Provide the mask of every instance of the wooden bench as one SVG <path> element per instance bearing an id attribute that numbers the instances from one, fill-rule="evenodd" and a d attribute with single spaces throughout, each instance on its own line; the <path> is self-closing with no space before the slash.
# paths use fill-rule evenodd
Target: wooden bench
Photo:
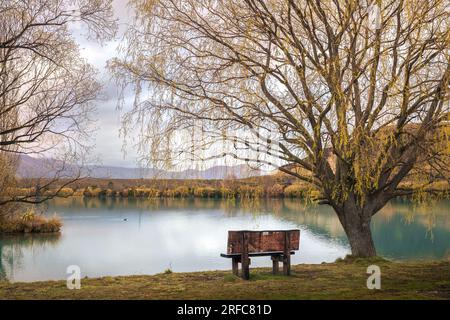
<path id="1" fill-rule="evenodd" d="M 300 230 L 295 229 L 291 230 L 274 230 L 252 231 L 245 230 L 237 231 L 228 231 L 228 238 L 227 253 L 220 256 L 232 259 L 232 270 L 234 275 L 239 275 L 239 263 L 241 263 L 241 274 L 242 278 L 248 280 L 249 276 L 250 257 L 267 256 L 271 256 L 273 264 L 273 273 L 276 274 L 279 270 L 279 261 L 283 261 L 283 275 L 290 275 L 290 255 L 296 254 L 294 250 L 299 250 Z"/>

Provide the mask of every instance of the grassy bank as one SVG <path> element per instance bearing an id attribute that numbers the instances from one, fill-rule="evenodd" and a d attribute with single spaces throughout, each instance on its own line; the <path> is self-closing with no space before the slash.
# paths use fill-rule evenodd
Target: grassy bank
<path id="1" fill-rule="evenodd" d="M 292 276 L 272 275 L 269 268 L 251 268 L 251 281 L 245 281 L 232 275 L 230 271 L 215 271 L 188 273 L 165 273 L 149 276 L 137 276 L 107 277 L 95 279 L 82 279 L 81 290 L 67 290 L 65 281 L 52 281 L 28 283 L 16 283 L 0 282 L 0 299 L 7 299 L 450 299 L 450 261 L 432 262 L 397 263 L 382 261 L 370 261 L 359 260 L 351 262 L 344 262 L 316 265 L 296 265 L 292 267 Z M 367 277 L 366 270 L 369 264 L 377 264 L 381 269 L 381 290 L 368 290 L 366 286 Z"/>

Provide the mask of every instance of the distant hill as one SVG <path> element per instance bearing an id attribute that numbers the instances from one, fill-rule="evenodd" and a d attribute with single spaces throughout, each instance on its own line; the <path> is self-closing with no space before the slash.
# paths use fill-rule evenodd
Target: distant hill
<path id="1" fill-rule="evenodd" d="M 261 175 L 260 171 L 249 168 L 246 164 L 232 166 L 214 166 L 204 170 L 190 169 L 179 171 L 170 171 L 148 168 L 130 168 L 113 166 L 91 165 L 86 166 L 81 169 L 82 175 L 101 179 L 152 179 L 156 178 L 163 179 L 221 179 L 233 177 L 238 179 Z M 19 164 L 16 175 L 20 178 L 51 178 L 56 176 L 67 177 L 72 177 L 80 170 L 77 166 L 65 165 L 60 161 L 49 158 L 36 158 L 26 155 L 21 155 Z"/>

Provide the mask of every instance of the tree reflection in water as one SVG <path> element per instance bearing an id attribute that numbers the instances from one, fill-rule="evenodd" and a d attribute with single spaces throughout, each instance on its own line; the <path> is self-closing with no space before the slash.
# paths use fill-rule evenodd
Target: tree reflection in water
<path id="1" fill-rule="evenodd" d="M 0 280 L 10 279 L 14 279 L 14 271 L 21 269 L 24 249 L 41 250 L 45 250 L 46 247 L 56 245 L 60 237 L 59 232 L 54 234 L 36 234 L 4 235 L 0 235 Z"/>

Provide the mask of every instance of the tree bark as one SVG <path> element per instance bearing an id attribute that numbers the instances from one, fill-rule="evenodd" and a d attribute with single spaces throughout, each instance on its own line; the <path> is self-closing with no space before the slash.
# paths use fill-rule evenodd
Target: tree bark
<path id="1" fill-rule="evenodd" d="M 357 257 L 371 257 L 376 256 L 376 251 L 371 232 L 370 225 L 372 215 L 371 212 L 366 209 L 358 208 L 353 201 L 353 203 L 345 203 L 343 210 L 339 210 L 338 215 L 348 239 L 351 248 L 352 256 Z"/>
<path id="2" fill-rule="evenodd" d="M 370 228 L 370 220 L 369 223 L 364 223 L 348 225 L 344 227 L 352 252 L 352 256 L 359 257 L 371 257 L 376 256 L 376 251 L 374 243 L 372 238 L 372 234 Z"/>

